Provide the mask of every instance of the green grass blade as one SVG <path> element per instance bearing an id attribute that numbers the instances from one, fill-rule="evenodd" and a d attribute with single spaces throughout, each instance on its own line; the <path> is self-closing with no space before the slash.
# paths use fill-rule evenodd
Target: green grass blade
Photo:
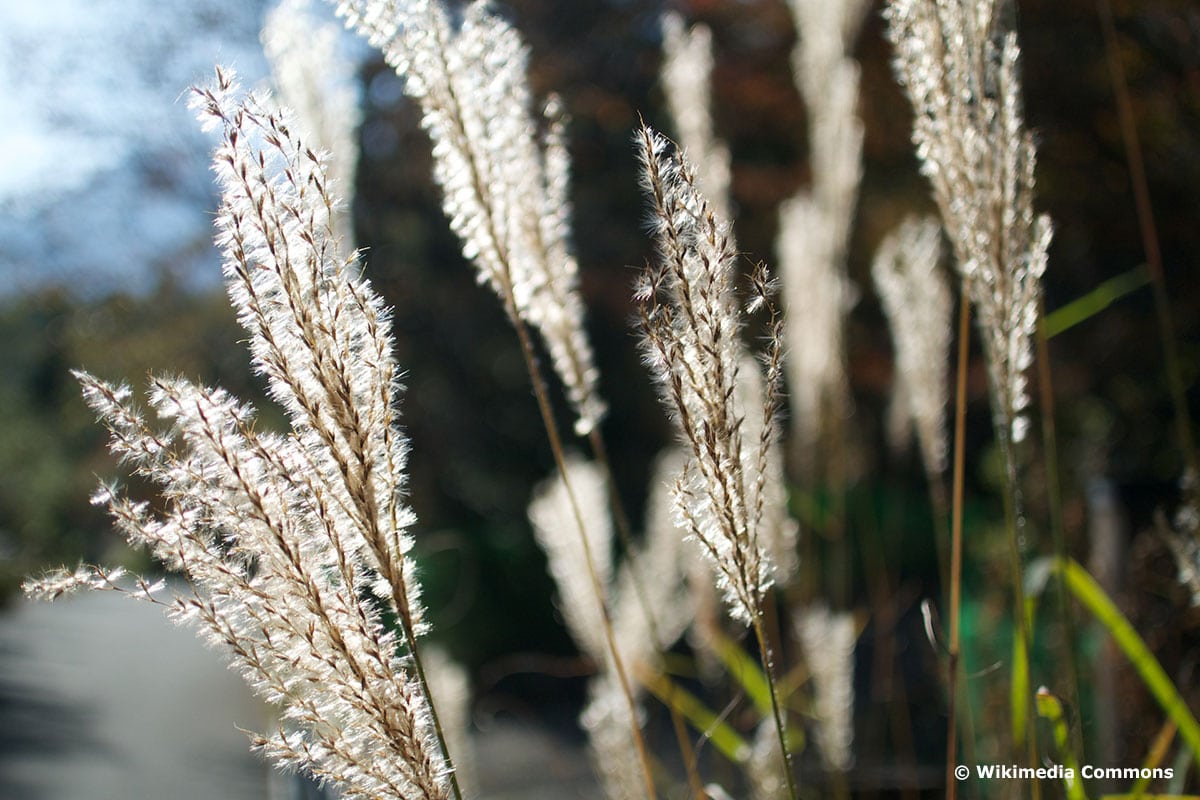
<path id="1" fill-rule="evenodd" d="M 751 744 L 726 723 L 699 699 L 681 687 L 663 673 L 639 674 L 639 680 L 649 692 L 666 705 L 679 713 L 723 755 L 733 763 L 743 763 L 748 757 L 752 749 Z"/>
<path id="2" fill-rule="evenodd" d="M 1178 727 L 1180 734 L 1200 765 L 1200 724 L 1144 641 L 1118 608 L 1082 566 L 1070 559 L 1056 559 L 1055 564 L 1069 590 L 1081 604 L 1085 606 L 1108 632 L 1138 673 L 1147 688 L 1167 715 Z"/>
<path id="3" fill-rule="evenodd" d="M 772 715 L 772 706 L 768 681 L 758 661 L 753 658 L 736 642 L 718 632 L 714 637 L 716 654 L 723 663 L 729 676 L 739 685 L 749 698 L 758 712 L 764 717 Z"/>
<path id="4" fill-rule="evenodd" d="M 1122 297 L 1150 283 L 1150 272 L 1144 264 L 1105 281 L 1088 293 L 1044 316 L 1045 337 L 1050 338 L 1094 316 Z"/>
<path id="5" fill-rule="evenodd" d="M 1031 691 L 1030 662 L 1024 638 L 1019 633 L 1019 628 L 1015 626 L 1012 646 L 1013 670 L 1010 688 L 1010 701 L 1013 735 L 1013 741 L 1017 743 L 1026 741 L 1028 719 L 1027 721 L 1028 698 Z M 1032 616 L 1030 612 L 1031 602 L 1026 599 L 1026 619 L 1030 620 Z M 1032 625 L 1030 621 L 1026 630 L 1032 630 Z"/>
<path id="6" fill-rule="evenodd" d="M 1088 800 L 1082 784 L 1079 766 L 1071 749 L 1069 728 L 1064 718 L 1062 704 L 1058 698 L 1043 687 L 1036 693 L 1036 706 L 1039 717 L 1046 719 L 1051 723 L 1054 739 L 1062 766 L 1067 770 L 1066 774 L 1072 776 L 1063 778 L 1068 800 Z"/>
<path id="7" fill-rule="evenodd" d="M 763 719 L 771 719 L 774 714 L 772 703 L 770 685 L 759 661 L 750 656 L 737 642 L 718 632 L 714 632 L 713 639 L 715 652 L 724 665 L 729 676 L 743 690 Z M 802 729 L 788 724 L 785 735 L 789 752 L 801 752 L 807 744 Z M 781 702 L 784 707 L 788 705 L 790 691 L 785 691 L 781 683 Z"/>

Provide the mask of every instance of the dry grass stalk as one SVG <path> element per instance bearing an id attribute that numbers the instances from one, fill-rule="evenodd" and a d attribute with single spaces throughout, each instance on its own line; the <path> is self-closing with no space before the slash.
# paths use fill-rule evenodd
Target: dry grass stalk
<path id="1" fill-rule="evenodd" d="M 1028 424 L 1023 412 L 1029 404 L 1026 373 L 1033 360 L 1032 337 L 1036 328 L 1042 277 L 1052 233 L 1049 217 L 1033 212 L 1036 154 L 1032 136 L 1025 130 L 1017 67 L 1020 53 L 1015 33 L 1000 30 L 996 4 L 941 0 L 937 3 L 895 0 L 888 7 L 889 34 L 896 50 L 895 69 L 915 108 L 913 136 L 924 174 L 928 177 L 983 335 L 997 428 L 1008 441 L 1021 442 Z"/>
<path id="2" fill-rule="evenodd" d="M 477 269 L 479 281 L 493 287 L 514 323 L 520 320 L 539 331 L 576 414 L 575 432 L 585 436 L 599 424 L 607 409 L 597 389 L 598 375 L 583 323 L 583 305 L 578 290 L 578 266 L 570 242 L 569 158 L 565 147 L 563 110 L 555 98 L 547 102 L 540 122 L 531 115 L 532 100 L 526 78 L 528 54 L 518 32 L 480 1 L 469 3 L 456 26 L 442 4 L 433 0 L 347 0 L 338 3 L 338 13 L 380 50 L 404 81 L 406 92 L 421 104 L 423 125 L 433 142 L 434 175 L 443 192 L 443 207 L 467 257 Z"/>
<path id="3" fill-rule="evenodd" d="M 660 263 L 647 269 L 638 286 L 646 361 L 677 426 L 689 458 L 674 485 L 677 522 L 699 546 L 713 568 L 730 615 L 753 629 L 769 682 L 782 768 L 791 797 L 795 798 L 795 786 L 786 741 L 784 719 L 775 684 L 773 656 L 766 637 L 763 602 L 775 579 L 763 530 L 769 497 L 779 496 L 769 487 L 771 451 L 777 444 L 775 421 L 782 366 L 782 331 L 771 302 L 773 288 L 762 264 L 752 278 L 753 296 L 747 312 L 765 306 L 772 309 L 762 406 L 744 409 L 739 391 L 740 341 L 743 313 L 734 292 L 736 254 L 731 246 L 728 221 L 716 217 L 697 188 L 692 167 L 675 153 L 666 139 L 644 126 L 637 137 L 645 190 L 650 198 Z M 756 416 L 751 439 L 744 420 Z"/>
<path id="4" fill-rule="evenodd" d="M 292 424 L 286 436 L 256 430 L 253 410 L 224 392 L 175 378 L 153 378 L 148 402 L 167 428 L 157 432 L 130 399 L 131 392 L 79 372 L 86 399 L 112 433 L 111 448 L 138 473 L 158 484 L 165 504 L 160 512 L 106 488 L 97 495 L 130 541 L 187 578 L 193 590 L 166 602 L 175 620 L 194 624 L 228 655 L 255 691 L 282 708 L 284 722 L 274 734 L 253 739 L 272 760 L 336 783 L 345 798 L 449 798 L 458 794 L 420 668 L 416 637 L 426 627 L 410 557 L 412 513 L 402 502 L 406 443 L 396 426 L 398 381 L 386 308 L 358 272 L 355 255 L 341 253 L 331 220 L 340 200 L 330 193 L 323 159 L 294 135 L 286 118 L 252 95 L 240 99 L 232 74 L 218 71 L 214 87 L 195 91 L 194 104 L 204 122 L 223 136 L 213 164 L 224 194 L 217 222 L 229 294 L 250 339 L 253 362 Z M 130 587 L 100 567 L 29 583 L 27 591 L 52 597 L 73 586 L 115 589 L 154 599 L 153 588 L 138 580 Z M 399 632 L 384 624 L 394 614 Z"/>

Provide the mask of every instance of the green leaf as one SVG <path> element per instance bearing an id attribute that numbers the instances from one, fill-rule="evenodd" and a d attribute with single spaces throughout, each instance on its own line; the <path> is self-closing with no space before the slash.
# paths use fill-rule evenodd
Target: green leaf
<path id="1" fill-rule="evenodd" d="M 1069 729 L 1064 717 L 1061 701 L 1043 686 L 1036 694 L 1036 704 L 1038 716 L 1051 722 L 1056 746 L 1061 763 L 1065 770 L 1063 781 L 1067 794 L 1068 800 L 1088 800 L 1083 787 L 1078 764 L 1071 749 Z"/>
<path id="2" fill-rule="evenodd" d="M 716 631 L 713 636 L 717 655 L 724 664 L 729 675 L 743 690 L 763 719 L 771 719 L 774 714 L 771 697 L 770 685 L 760 663 L 752 657 L 736 642 Z M 800 728 L 788 724 L 785 735 L 789 752 L 801 752 L 805 746 L 805 736 Z M 789 701 L 786 695 L 781 698 L 781 704 L 786 707 Z"/>
<path id="3" fill-rule="evenodd" d="M 729 675 L 745 692 L 755 707 L 764 718 L 769 717 L 773 714 L 769 683 L 759 663 L 753 658 L 736 642 L 718 632 L 714 637 L 716 654 L 724 664 Z"/>
<path id="4" fill-rule="evenodd" d="M 723 755 L 733 763 L 744 763 L 752 749 L 749 743 L 698 698 L 681 687 L 663 673 L 649 674 L 639 674 L 639 680 L 651 694 L 681 715 L 697 730 Z"/>
<path id="5" fill-rule="evenodd" d="M 1068 589 L 1108 632 L 1136 670 L 1145 685 L 1167 715 L 1178 727 L 1180 735 L 1187 744 L 1198 764 L 1200 764 L 1200 725 L 1150 649 L 1118 608 L 1083 567 L 1072 559 L 1055 559 L 1055 570 L 1061 574 Z"/>
<path id="6" fill-rule="evenodd" d="M 1148 268 L 1143 264 L 1104 282 L 1088 293 L 1045 315 L 1043 322 L 1046 337 L 1050 338 L 1085 321 L 1103 310 L 1122 297 L 1150 283 L 1150 274 Z"/>
<path id="7" fill-rule="evenodd" d="M 1025 640 L 1018 627 L 1014 627 L 1012 646 L 1013 669 L 1010 690 L 1010 703 L 1012 719 L 1013 742 L 1022 744 L 1026 741 L 1028 723 L 1027 716 L 1027 699 L 1031 691 L 1030 670 L 1030 663 Z M 1031 616 L 1027 613 L 1027 619 Z M 1025 630 L 1031 630 L 1030 626 Z"/>

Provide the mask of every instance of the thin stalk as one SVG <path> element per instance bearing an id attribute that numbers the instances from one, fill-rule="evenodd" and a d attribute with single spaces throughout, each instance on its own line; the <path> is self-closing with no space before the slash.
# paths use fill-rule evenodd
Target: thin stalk
<path id="1" fill-rule="evenodd" d="M 1043 324 L 1039 324 L 1036 333 L 1039 400 L 1042 411 L 1041 416 L 1051 537 L 1056 556 L 1061 560 L 1067 559 L 1067 550 L 1059 470 L 1055 416 L 1055 403 L 1049 357 L 1048 335 Z M 1067 700 L 1070 707 L 1080 709 L 1078 666 L 1073 645 L 1075 628 L 1067 598 L 1065 580 L 1059 572 L 1056 583 L 1056 605 L 1066 644 L 1059 653 L 1067 662 Z M 1039 298 L 1039 320 L 1045 320 L 1044 298 Z M 1073 737 L 1082 736 L 1082 732 L 1072 725 L 1069 729 Z M 1077 752 L 1082 753 L 1082 741 L 1075 741 Z"/>
<path id="2" fill-rule="evenodd" d="M 782 707 L 779 699 L 773 654 L 766 635 L 764 615 L 761 607 L 755 610 L 752 625 L 759 649 L 761 659 L 768 685 L 776 731 L 779 743 L 782 765 L 788 788 L 788 797 L 792 800 L 798 800 L 798 796 L 791 756 L 787 743 L 786 730 Z"/>
<path id="3" fill-rule="evenodd" d="M 428 702 L 428 706 L 437 741 L 448 768 L 451 788 L 455 800 L 463 800 L 463 795 L 457 779 L 457 771 L 454 766 L 453 761 L 436 708 L 436 704 L 429 688 L 429 684 L 411 627 L 405 625 L 405 632 L 408 639 L 409 651 L 421 689 Z"/>
<path id="4" fill-rule="evenodd" d="M 617 676 L 627 703 L 630 716 L 630 725 L 642 769 L 647 796 L 651 800 L 656 800 L 657 796 L 654 786 L 649 757 L 637 720 L 638 714 L 627 672 L 617 648 L 610 613 L 604 600 L 605 591 L 600 582 L 580 509 L 567 475 L 564 449 L 526 324 L 517 313 L 511 283 L 505 286 L 505 302 L 509 306 L 510 316 L 517 333 L 522 353 L 533 387 L 537 403 L 561 480 L 567 493 L 584 546 L 585 559 L 595 595 L 601 612 L 605 637 Z"/>
<path id="5" fill-rule="evenodd" d="M 1012 704 L 1014 745 L 1018 747 L 1024 743 L 1029 768 L 1037 768 L 1036 709 L 1031 685 L 1031 633 L 1029 629 L 1026 598 L 1024 583 L 1022 531 L 1024 527 L 1023 512 L 1018 479 L 1015 449 L 1010 433 L 1012 414 L 1007 412 L 996 429 L 997 438 L 1005 465 L 1006 489 L 1004 493 L 1004 515 L 1008 536 L 1009 566 L 1013 583 L 1014 622 L 1017 641 L 1014 650 L 1013 674 L 1010 687 Z M 1034 778 L 1031 783 L 1034 800 L 1040 799 L 1040 782 Z"/>
<path id="6" fill-rule="evenodd" d="M 949 648 L 947 667 L 949 688 L 946 775 L 946 795 L 948 800 L 956 800 L 957 781 L 954 775 L 957 750 L 957 708 L 962 562 L 963 503 L 965 475 L 965 426 L 970 324 L 970 303 L 967 292 L 963 290 L 960 301 L 959 342 L 955 399 L 955 432 L 954 439 L 951 552 L 950 575 L 950 617 Z"/>
<path id="7" fill-rule="evenodd" d="M 1194 473 L 1200 472 L 1192 432 L 1169 298 L 1164 275 L 1162 257 L 1138 134 L 1127 82 L 1118 54 L 1117 32 L 1110 3 L 1106 0 L 1096 0 L 1102 29 L 1134 197 L 1139 228 L 1150 274 L 1160 338 L 1175 417 L 1176 431 L 1185 461 Z"/>
<path id="8" fill-rule="evenodd" d="M 659 632 L 655 615 L 645 591 L 638 554 L 633 544 L 631 526 L 615 483 L 614 475 L 603 438 L 600 434 L 599 427 L 595 425 L 590 431 L 588 437 L 593 456 L 603 472 L 609 491 L 609 497 L 612 514 L 632 577 L 632 582 L 642 612 L 645 616 L 655 649 L 655 654 L 661 663 L 666 651 L 666 646 Z M 667 685 L 667 706 L 691 791 L 696 800 L 706 800 L 707 794 L 699 774 L 695 751 L 687 735 L 686 724 L 676 702 L 677 686 L 672 682 Z"/>

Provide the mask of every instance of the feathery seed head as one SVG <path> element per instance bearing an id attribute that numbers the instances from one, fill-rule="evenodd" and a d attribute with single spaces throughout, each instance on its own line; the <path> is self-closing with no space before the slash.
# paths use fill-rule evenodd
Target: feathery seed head
<path id="1" fill-rule="evenodd" d="M 567 628 L 582 650 L 600 665 L 606 662 L 609 648 L 604 637 L 605 622 L 599 602 L 607 602 L 607 597 L 597 599 L 593 591 L 589 558 L 602 588 L 607 590 L 611 583 L 613 568 L 612 548 L 613 532 L 608 510 L 608 496 L 604 474 L 596 464 L 574 457 L 567 460 L 565 474 L 570 492 L 561 475 L 554 475 L 536 489 L 529 507 L 529 517 L 539 544 L 547 556 L 549 569 L 558 588 L 560 605 Z M 572 496 L 584 518 L 585 535 L 581 537 L 575 514 Z"/>
<path id="2" fill-rule="evenodd" d="M 132 403 L 130 390 L 77 372 L 86 400 L 111 432 L 112 450 L 162 489 L 162 510 L 129 501 L 107 486 L 97 494 L 129 541 L 186 576 L 192 591 L 167 603 L 175 620 L 197 626 L 227 654 L 256 693 L 282 706 L 283 725 L 274 735 L 256 738 L 257 747 L 281 764 L 300 767 L 322 780 L 335 780 L 346 798 L 416 797 L 439 800 L 450 797 L 448 763 L 434 737 L 428 700 L 410 675 L 403 653 L 423 627 L 418 588 L 410 558 L 412 513 L 401 502 L 406 445 L 396 426 L 395 398 L 398 386 L 386 311 L 369 285 L 358 276 L 356 258 L 341 253 L 329 214 L 337 206 L 322 157 L 294 135 L 288 116 L 254 95 L 240 97 L 233 74 L 219 69 L 213 86 L 194 91 L 193 104 L 206 124 L 222 135 L 213 163 L 223 195 L 217 225 L 230 297 L 249 336 L 252 361 L 291 420 L 287 436 L 256 430 L 253 409 L 224 392 L 179 378 L 153 377 L 147 403 L 165 429 L 158 431 Z M 52 597 L 76 587 L 111 589 L 156 602 L 161 586 L 98 568 L 87 568 L 29 583 L 28 592 Z M 399 634 L 384 625 L 385 614 L 401 621 Z"/>
<path id="3" fill-rule="evenodd" d="M 1030 404 L 1025 374 L 1033 360 L 1032 348 L 1052 227 L 1047 216 L 1033 212 L 1036 149 L 1024 125 L 1018 68 L 1019 50 L 1014 32 L 1000 32 L 995 2 L 891 0 L 885 13 L 895 51 L 894 68 L 915 109 L 913 139 L 936 200 L 963 279 L 983 332 L 996 426 L 1009 441 L 1020 442 L 1029 424 L 1023 412 Z"/>
<path id="4" fill-rule="evenodd" d="M 660 263 L 648 269 L 648 281 L 653 290 L 642 306 L 644 346 L 664 401 L 673 414 L 689 458 L 675 484 L 676 524 L 689 532 L 713 564 L 732 616 L 748 624 L 760 610 L 762 597 L 774 581 L 765 530 L 770 452 L 776 443 L 774 416 L 777 398 L 773 385 L 759 407 L 746 408 L 739 389 L 742 313 L 734 296 L 735 254 L 728 237 L 729 224 L 715 216 L 695 184 L 693 167 L 673 152 L 664 138 L 644 126 L 638 136 L 644 183 L 654 215 Z M 778 363 L 780 344 L 777 336 L 770 341 L 771 363 Z"/>
<path id="5" fill-rule="evenodd" d="M 663 63 L 661 80 L 665 97 L 682 149 L 691 155 L 697 173 L 696 182 L 703 190 L 717 216 L 722 219 L 732 220 L 732 211 L 730 207 L 731 159 L 728 149 L 715 134 L 712 117 L 711 79 L 713 68 L 712 37 L 708 26 L 697 24 L 686 30 L 682 19 L 677 13 L 663 15 Z"/>
<path id="6" fill-rule="evenodd" d="M 854 618 L 850 612 L 834 612 L 823 606 L 809 609 L 797 620 L 796 631 L 813 679 L 818 720 L 817 738 L 823 760 L 832 769 L 847 770 L 852 762 L 854 687 L 854 652 L 857 636 Z"/>
<path id="7" fill-rule="evenodd" d="M 945 415 L 951 333 L 952 294 L 946 278 L 939 268 L 941 257 L 941 226 L 933 219 L 909 219 L 886 237 L 877 250 L 872 272 L 895 342 L 895 375 L 889 426 L 891 445 L 896 450 L 904 450 L 914 423 L 926 470 L 932 475 L 940 474 L 945 468 L 947 453 Z"/>
<path id="8" fill-rule="evenodd" d="M 443 208 L 466 256 L 475 266 L 479 280 L 495 290 L 507 313 L 535 328 L 545 343 L 576 415 L 576 433 L 587 435 L 601 422 L 607 408 L 598 391 L 598 373 L 584 327 L 583 306 L 578 287 L 578 266 L 570 241 L 569 164 L 560 102 L 553 98 L 546 106 L 543 138 L 531 113 L 532 101 L 526 80 L 527 50 L 517 31 L 480 0 L 466 5 L 456 26 L 440 2 L 377 3 L 351 0 L 338 5 L 338 14 L 379 48 L 404 80 L 406 92 L 421 105 L 424 126 L 433 143 L 434 175 L 443 193 Z"/>

